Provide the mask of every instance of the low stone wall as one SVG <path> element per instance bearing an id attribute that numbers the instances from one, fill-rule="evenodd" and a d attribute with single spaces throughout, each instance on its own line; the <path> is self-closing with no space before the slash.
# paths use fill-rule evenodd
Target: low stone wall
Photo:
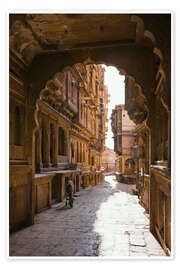
<path id="1" fill-rule="evenodd" d="M 39 175 L 35 175 L 34 181 L 35 189 L 35 213 L 38 213 L 50 207 L 52 199 L 52 180 L 55 176 L 55 174 L 48 175 L 44 174 L 37 174 Z"/>
<path id="2" fill-rule="evenodd" d="M 150 199 L 150 175 L 145 175 L 144 174 L 143 179 L 141 179 L 140 191 L 139 192 L 140 204 L 144 207 L 147 212 L 148 213 L 149 213 Z M 139 178 L 142 178 L 142 177 L 139 176 Z"/>
<path id="3" fill-rule="evenodd" d="M 154 165 L 155 166 L 151 166 L 150 190 L 150 231 L 154 234 L 161 244 L 167 255 L 170 254 L 171 246 L 171 179 L 169 174 L 167 168 L 166 168 L 162 166 L 158 166 Z"/>
<path id="4" fill-rule="evenodd" d="M 10 167 L 10 229 L 12 232 L 26 226 L 34 224 L 34 215 L 50 207 L 54 203 L 60 202 L 64 200 L 65 196 L 65 178 L 72 175 L 72 180 L 74 184 L 74 193 L 78 192 L 83 184 L 84 189 L 90 185 L 95 185 L 101 182 L 101 175 L 100 171 L 98 171 L 92 175 L 92 172 L 87 173 L 83 176 L 79 170 L 67 170 L 61 171 L 47 172 L 36 174 L 32 178 L 31 166 L 19 165 L 15 165 Z M 92 177 L 92 183 L 90 181 L 90 177 Z M 84 182 L 82 181 L 84 176 Z"/>
<path id="5" fill-rule="evenodd" d="M 29 165 L 11 165 L 9 169 L 9 177 L 10 181 L 9 186 L 9 205 L 10 227 L 10 231 L 15 231 L 21 228 L 22 227 L 33 224 L 33 216 L 32 195 L 32 181 L 31 166 Z"/>

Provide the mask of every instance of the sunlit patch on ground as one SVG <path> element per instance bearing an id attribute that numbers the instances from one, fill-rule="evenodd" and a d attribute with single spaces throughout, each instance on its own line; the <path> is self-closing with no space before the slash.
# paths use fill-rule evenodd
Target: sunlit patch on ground
<path id="1" fill-rule="evenodd" d="M 149 220 L 144 213 L 144 209 L 138 204 L 138 200 L 137 196 L 134 196 L 132 192 L 132 185 L 121 184 L 116 181 L 114 176 L 106 176 L 105 179 L 106 182 L 112 190 L 110 190 L 110 196 L 106 201 L 102 203 L 99 209 L 96 213 L 96 220 L 94 226 L 94 231 L 98 232 L 101 238 L 101 243 L 99 247 L 99 255 L 102 256 L 113 257 L 134 256 L 138 255 L 142 257 L 150 256 L 147 251 L 148 247 L 145 234 L 149 234 Z M 156 244 L 160 251 L 159 255 L 164 255 L 159 246 L 159 244 Z"/>

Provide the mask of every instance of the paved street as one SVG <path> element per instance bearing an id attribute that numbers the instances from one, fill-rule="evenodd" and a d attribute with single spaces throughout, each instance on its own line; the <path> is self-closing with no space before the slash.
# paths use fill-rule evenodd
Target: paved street
<path id="1" fill-rule="evenodd" d="M 115 257 L 135 257 L 166 256 L 159 244 L 149 231 L 149 222 L 148 217 L 143 208 L 139 205 L 137 196 L 132 194 L 132 185 L 121 184 L 116 182 L 113 176 L 106 176 L 105 182 L 97 186 L 88 188 L 79 192 L 75 198 L 73 209 L 66 208 L 63 203 L 55 205 L 51 208 L 37 215 L 35 221 L 35 225 L 29 227 L 12 234 L 10 238 L 10 256 L 92 256 Z"/>

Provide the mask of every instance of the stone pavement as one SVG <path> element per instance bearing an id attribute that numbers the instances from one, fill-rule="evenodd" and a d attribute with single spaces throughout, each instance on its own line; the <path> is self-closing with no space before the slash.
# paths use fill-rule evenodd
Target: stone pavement
<path id="1" fill-rule="evenodd" d="M 79 196 L 75 197 L 74 206 L 72 209 L 65 207 L 63 203 L 55 205 L 51 208 L 37 215 L 35 219 L 35 224 L 15 233 L 10 236 L 10 256 L 90 256 L 113 257 L 121 258 L 126 257 L 141 257 L 166 256 L 160 245 L 149 231 L 149 219 L 143 208 L 139 205 L 137 196 L 132 194 L 132 188 L 135 186 L 118 183 L 114 180 L 114 176 L 106 176 L 105 181 L 97 186 L 88 188 L 79 192 Z"/>

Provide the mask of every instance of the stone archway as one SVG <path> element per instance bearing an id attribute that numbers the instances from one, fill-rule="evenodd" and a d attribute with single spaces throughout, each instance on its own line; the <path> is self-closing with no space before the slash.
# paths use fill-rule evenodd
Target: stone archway
<path id="1" fill-rule="evenodd" d="M 10 19 L 10 67 L 13 71 L 17 66 L 16 76 L 21 78 L 24 84 L 25 94 L 27 124 L 26 131 L 25 155 L 27 162 L 28 172 L 26 176 L 31 174 L 31 179 L 32 189 L 28 195 L 33 195 L 33 179 L 35 172 L 35 145 L 36 135 L 40 128 L 38 117 L 39 111 L 39 101 L 42 93 L 51 97 L 49 101 L 52 105 L 54 101 L 54 96 L 58 90 L 63 99 L 63 86 L 57 82 L 64 80 L 63 73 L 64 69 L 73 67 L 76 63 L 91 64 L 104 64 L 114 66 L 122 73 L 126 75 L 127 88 L 126 103 L 126 107 L 132 120 L 139 124 L 146 123 L 151 133 L 151 146 L 152 154 L 151 163 L 153 164 L 158 161 L 157 149 L 156 146 L 165 143 L 163 139 L 166 135 L 168 142 L 168 160 L 170 169 L 170 110 L 171 77 L 170 74 L 171 69 L 170 62 L 170 30 L 171 20 L 170 15 L 162 15 L 110 14 L 107 20 L 108 14 L 73 14 L 23 14 L 21 15 L 12 15 Z M 151 191 L 159 188 L 158 179 L 163 177 L 155 167 L 153 170 L 153 184 Z M 168 185 L 163 189 L 167 196 L 163 198 L 163 202 L 169 208 L 170 185 L 167 173 L 166 176 Z M 154 225 L 157 223 L 155 210 L 151 211 L 151 231 L 158 234 L 158 228 Z M 158 198 L 154 197 L 155 192 L 152 192 L 151 203 L 152 201 L 151 209 L 157 209 L 155 204 Z M 165 121 L 162 127 L 163 132 L 157 137 L 156 132 L 164 117 Z M 49 32 L 44 29 L 48 24 Z M 31 221 L 33 218 L 33 210 L 32 210 Z M 87 27 L 91 24 L 91 30 Z M 46 161 L 49 162 L 49 156 Z"/>
<path id="2" fill-rule="evenodd" d="M 131 107 L 140 106 L 139 116 L 143 113 L 141 107 L 149 107 L 152 111 L 152 100 L 153 90 L 156 84 L 156 76 L 158 86 L 164 84 L 164 88 L 160 87 L 156 93 L 160 95 L 161 101 L 164 107 L 169 111 L 169 101 L 165 93 L 169 87 L 170 90 L 169 77 L 163 75 L 168 72 L 167 64 L 169 55 L 164 54 L 167 50 L 164 49 L 165 43 L 167 48 L 169 36 L 166 42 L 162 43 L 158 35 L 162 34 L 158 30 L 157 24 L 153 25 L 153 19 L 156 23 L 159 19 L 168 25 L 168 14 L 163 21 L 162 16 L 154 16 L 152 21 L 151 16 L 131 14 L 115 14 L 108 15 L 98 14 L 94 15 L 76 14 L 72 16 L 68 14 L 49 15 L 37 14 L 28 14 L 26 15 L 18 16 L 18 21 L 14 15 L 10 21 L 11 32 L 10 33 L 10 47 L 19 53 L 27 64 L 27 85 L 30 85 L 33 90 L 35 100 L 39 97 L 39 93 L 44 87 L 48 79 L 52 78 L 57 72 L 62 71 L 65 67 L 74 65 L 79 62 L 86 64 L 101 63 L 114 66 L 128 77 L 133 78 L 135 83 L 139 89 L 134 98 L 135 105 Z M 65 28 L 59 24 L 60 29 L 62 28 L 61 42 L 51 47 L 43 34 L 39 32 L 39 27 L 44 26 L 41 24 L 42 18 L 45 23 L 53 23 L 60 22 L 62 17 L 66 22 Z M 84 26 L 92 20 L 92 27 L 96 27 L 99 32 L 89 33 L 92 38 L 93 42 L 86 43 L 82 35 L 85 30 Z M 77 34 L 78 45 L 72 38 L 71 33 L 67 28 L 76 23 L 78 27 Z M 111 22 L 108 26 L 104 20 L 107 16 L 111 17 Z M 130 115 L 134 115 L 135 110 L 127 106 Z M 141 95 L 142 99 L 138 100 L 136 95 Z M 116 30 L 119 26 L 119 34 Z M 104 40 L 99 42 L 97 38 Z M 144 95 L 146 100 L 142 102 Z M 25 39 L 20 38 L 25 35 Z M 151 122 L 147 124 L 151 127 Z M 158 48 L 162 47 L 162 51 Z M 148 25 L 148 30 L 145 29 Z M 123 29 L 126 29 L 125 33 Z"/>
<path id="3" fill-rule="evenodd" d="M 17 21 L 12 16 L 11 29 L 11 46 L 21 52 L 22 56 L 26 62 L 30 63 L 30 74 L 29 79 L 36 80 L 38 76 L 38 81 L 42 81 L 37 72 L 40 64 L 43 66 L 42 72 L 46 78 L 53 76 L 57 71 L 61 70 L 66 66 L 71 66 L 77 62 L 81 62 L 102 63 L 115 66 L 119 69 L 126 70 L 128 74 L 134 77 L 141 86 L 143 90 L 149 92 L 153 87 L 154 74 L 152 66 L 156 69 L 158 65 L 164 62 L 163 53 L 156 47 L 156 39 L 153 33 L 157 31 L 158 27 L 151 26 L 152 32 L 146 30 L 146 23 L 149 27 L 151 21 L 150 16 L 122 14 L 110 14 L 111 22 L 108 26 L 103 20 L 109 15 L 97 14 L 92 16 L 91 14 L 87 15 L 83 14 L 79 15 L 69 16 L 69 14 L 49 15 L 38 14 L 38 15 L 29 14 L 26 16 L 22 15 L 22 20 Z M 66 22 L 66 29 L 59 24 L 60 29 L 65 33 L 60 36 L 62 40 L 52 49 L 48 46 L 48 42 L 43 34 L 39 32 L 39 27 L 44 27 L 41 23 L 43 17 L 43 22 L 51 23 L 60 22 L 62 17 Z M 84 26 L 92 20 L 92 27 L 96 27 L 96 33 L 88 33 L 93 39 L 94 43 L 85 43 L 82 34 L 85 30 Z M 71 36 L 71 30 L 70 33 L 67 27 L 75 23 L 78 25 L 77 38 L 76 43 Z M 20 40 L 22 35 L 26 35 L 26 42 L 30 46 L 23 47 L 24 40 Z M 51 68 L 46 69 L 47 62 Z M 119 28 L 119 34 L 115 29 Z M 122 30 L 126 28 L 127 33 Z M 103 41 L 99 42 L 97 37 Z M 162 17 L 154 16 L 158 19 Z M 18 37 L 14 34 L 18 32 Z M 146 86 L 144 80 L 146 80 Z"/>

